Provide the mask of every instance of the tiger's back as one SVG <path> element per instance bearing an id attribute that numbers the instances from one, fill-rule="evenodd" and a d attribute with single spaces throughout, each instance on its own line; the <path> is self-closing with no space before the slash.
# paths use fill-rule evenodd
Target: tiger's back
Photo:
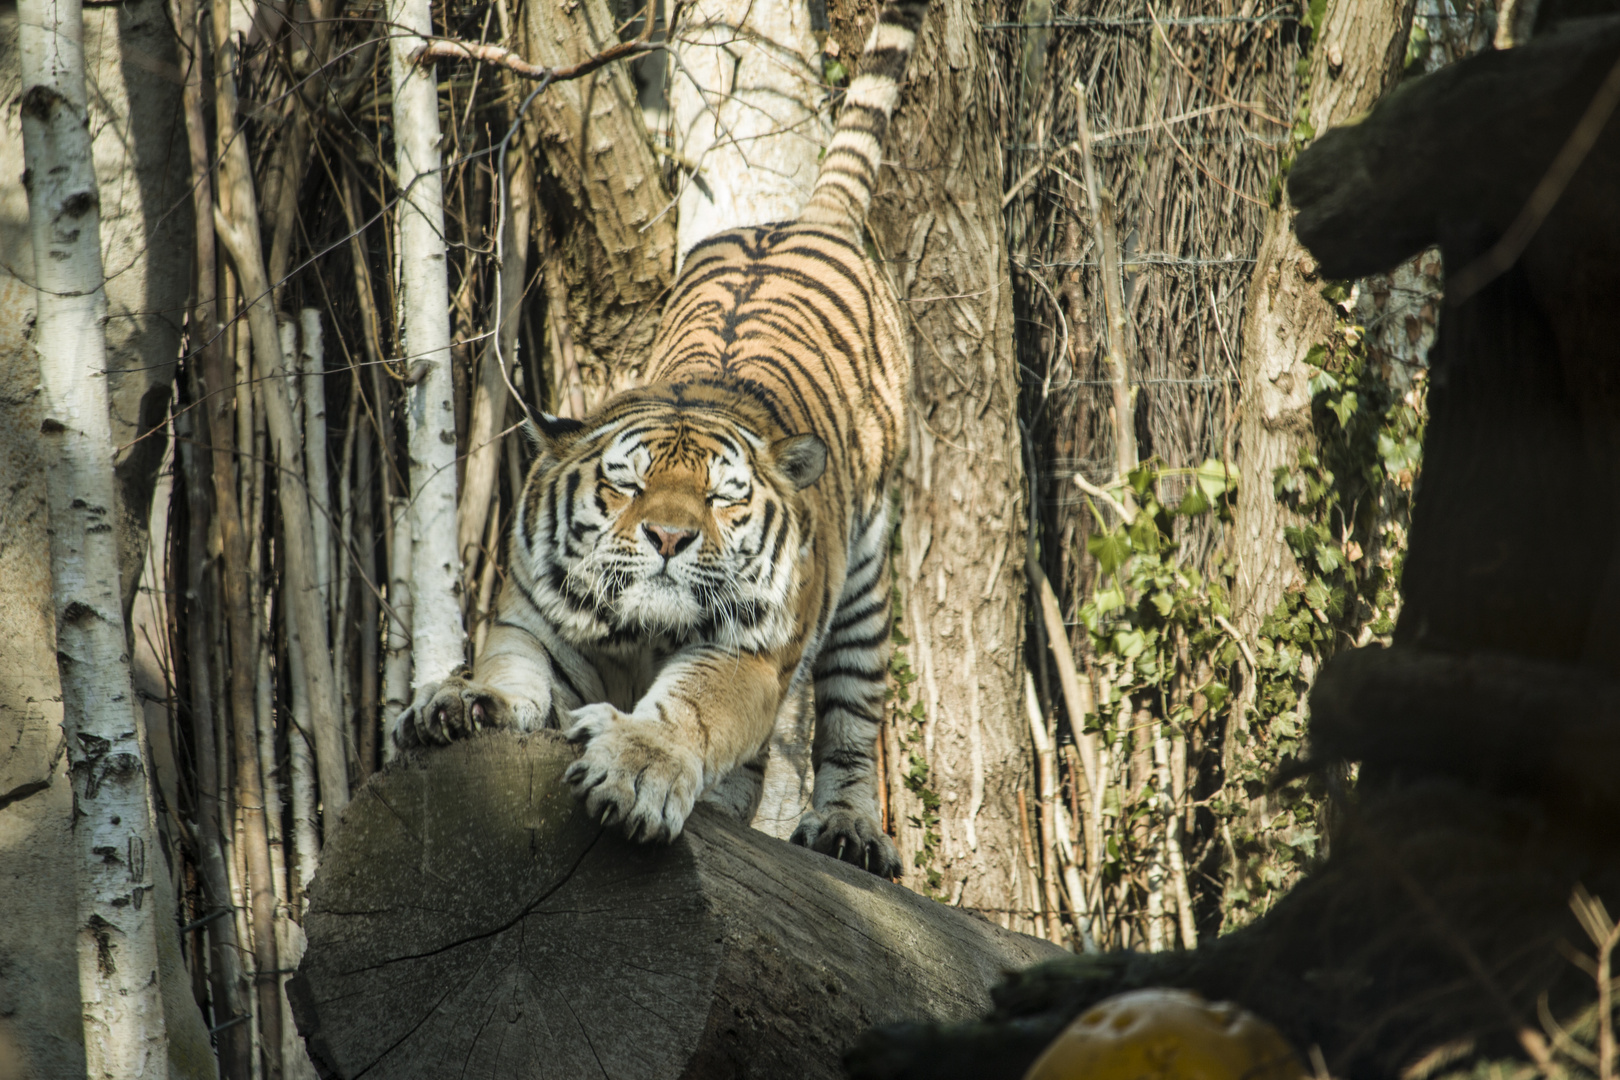
<path id="1" fill-rule="evenodd" d="M 727 231 L 702 242 L 691 251 L 671 296 L 653 346 L 652 381 L 723 386 L 743 392 L 768 409 L 783 430 L 814 432 L 827 444 L 829 463 L 822 483 L 829 505 L 845 505 L 868 517 L 898 464 L 904 401 L 910 377 L 909 359 L 893 294 L 862 251 L 846 236 L 826 226 L 794 224 Z"/>
<path id="2" fill-rule="evenodd" d="M 753 813 L 775 716 L 813 688 L 816 716 L 812 805 L 793 840 L 891 877 L 899 871 L 898 856 L 878 820 L 875 748 L 882 717 L 889 639 L 887 488 L 898 465 L 910 371 L 897 301 L 860 246 L 884 136 L 927 3 L 885 0 L 854 78 L 810 200 L 795 223 L 725 231 L 690 251 L 655 335 L 649 381 L 578 421 L 545 417 L 511 541 L 510 566 L 495 621 L 475 668 L 424 690 L 395 728 L 401 744 L 444 742 L 487 726 L 564 726 L 583 752 L 565 776 L 592 814 L 640 839 L 672 839 L 700 796 L 746 818 Z"/>

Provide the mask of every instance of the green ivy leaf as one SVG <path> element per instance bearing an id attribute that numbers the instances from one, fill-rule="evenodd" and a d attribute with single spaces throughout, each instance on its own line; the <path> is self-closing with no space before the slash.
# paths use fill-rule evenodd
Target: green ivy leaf
<path id="1" fill-rule="evenodd" d="M 1163 536 L 1156 522 L 1157 515 L 1147 512 L 1149 508 L 1145 507 L 1129 527 L 1129 535 L 1132 549 L 1150 555 L 1156 555 L 1161 551 Z"/>
<path id="2" fill-rule="evenodd" d="M 1336 547 L 1331 544 L 1324 543 L 1317 546 L 1314 552 L 1314 556 L 1318 566 L 1323 573 L 1332 573 L 1342 568 L 1347 564 L 1342 552 Z"/>
<path id="3" fill-rule="evenodd" d="M 1320 578 L 1313 578 L 1305 590 L 1305 597 L 1308 604 L 1316 610 L 1325 612 L 1331 605 L 1333 600 L 1332 592 Z"/>
<path id="4" fill-rule="evenodd" d="M 1359 395 L 1352 391 L 1348 391 L 1328 403 L 1329 408 L 1337 418 L 1342 429 L 1348 428 L 1350 419 L 1358 410 L 1360 402 Z"/>
<path id="5" fill-rule="evenodd" d="M 1157 471 L 1151 460 L 1140 463 L 1127 474 L 1127 481 L 1139 499 L 1145 498 L 1157 476 Z"/>
<path id="6" fill-rule="evenodd" d="M 1195 484 L 1188 487 L 1181 501 L 1175 509 L 1175 514 L 1191 517 L 1206 513 L 1211 508 L 1212 504 L 1201 485 Z"/>
<path id="7" fill-rule="evenodd" d="M 1116 651 L 1126 659 L 1133 659 L 1141 655 L 1146 648 L 1148 643 L 1146 636 L 1141 629 L 1132 629 L 1117 631 L 1115 635 Z"/>
<path id="8" fill-rule="evenodd" d="M 1087 551 L 1097 559 L 1102 575 L 1111 576 L 1123 567 L 1130 559 L 1132 552 L 1132 544 L 1130 536 L 1124 528 L 1117 528 L 1109 532 L 1091 535 L 1087 539 Z"/>
<path id="9" fill-rule="evenodd" d="M 1308 381 L 1308 391 L 1312 398 L 1330 392 L 1340 390 L 1342 386 L 1333 375 L 1325 371 L 1320 371 Z"/>
<path id="10" fill-rule="evenodd" d="M 1211 500 L 1237 488 L 1240 476 L 1237 465 L 1212 458 L 1208 458 L 1193 472 L 1198 485 Z"/>
<path id="11" fill-rule="evenodd" d="M 1334 304 L 1339 304 L 1349 299 L 1351 287 L 1349 282 L 1343 281 L 1330 281 L 1319 291 L 1323 298 Z"/>

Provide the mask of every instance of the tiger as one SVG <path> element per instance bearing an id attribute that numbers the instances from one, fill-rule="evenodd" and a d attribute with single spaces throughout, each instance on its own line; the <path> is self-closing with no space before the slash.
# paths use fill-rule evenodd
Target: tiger
<path id="1" fill-rule="evenodd" d="M 693 246 L 673 286 L 653 342 L 648 380 L 578 419 L 541 414 L 529 427 L 536 448 L 508 538 L 508 571 L 476 666 L 424 687 L 394 723 L 398 747 L 440 745 L 488 728 L 562 728 L 579 753 L 562 776 L 593 819 L 646 843 L 676 839 L 700 799 L 747 821 L 757 808 L 776 715 L 814 696 L 813 793 L 790 841 L 891 879 L 902 870 L 897 850 L 879 820 L 876 750 L 882 724 L 891 634 L 889 491 L 897 475 L 911 372 L 898 301 L 864 250 L 863 233 L 900 84 L 927 9 L 927 0 L 883 0 L 805 207 L 794 222 L 727 230 Z"/>

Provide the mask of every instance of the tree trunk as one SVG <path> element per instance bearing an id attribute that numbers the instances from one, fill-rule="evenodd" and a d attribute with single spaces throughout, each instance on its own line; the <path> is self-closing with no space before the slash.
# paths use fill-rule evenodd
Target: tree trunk
<path id="1" fill-rule="evenodd" d="M 79 969 L 87 1074 L 99 1078 L 167 1077 L 168 1049 L 158 957 L 158 922 L 169 915 L 151 896 L 162 858 L 144 752 L 144 724 L 135 706 L 125 640 L 107 387 L 98 198 L 86 109 L 82 11 L 76 0 L 50 5 L 31 0 L 19 7 L 24 92 L 21 101 L 37 299 L 35 335 L 44 408 L 52 581 L 65 733 L 74 792 Z"/>
<path id="2" fill-rule="evenodd" d="M 697 171 L 686 176 L 678 200 L 678 247 L 682 256 L 700 241 L 725 229 L 792 220 L 806 204 L 819 167 L 820 154 L 831 133 L 828 118 L 817 109 L 823 95 L 818 48 L 813 32 L 810 7 L 804 0 L 763 6 L 747 0 L 704 0 L 684 13 L 669 85 L 676 147 L 684 166 Z"/>
<path id="3" fill-rule="evenodd" d="M 412 383 L 407 393 L 406 423 L 409 436 L 412 621 L 413 688 L 441 679 L 468 661 L 459 595 L 461 587 L 456 514 L 456 447 L 446 258 L 435 64 L 417 64 L 413 55 L 433 33 L 429 0 L 394 0 L 389 5 L 389 21 L 406 33 L 390 37 L 397 178 L 401 194 L 398 210 L 402 355 Z"/>
<path id="4" fill-rule="evenodd" d="M 488 1078 L 607 1075 L 623 1078 L 841 1077 L 840 1055 L 863 1027 L 886 1018 L 965 1019 L 988 1004 L 987 986 L 1001 971 L 1060 954 L 1055 947 L 953 911 L 831 859 L 770 838 L 702 808 L 672 845 L 636 845 L 590 822 L 558 778 L 574 754 L 556 734 L 517 736 L 503 732 L 416 755 L 380 774 L 360 793 L 328 847 L 307 925 L 311 943 L 293 990 L 298 1021 L 316 1059 L 334 1076 L 438 1077 L 452 1070 Z"/>
<path id="5" fill-rule="evenodd" d="M 544 215 L 551 222 L 565 222 L 558 252 L 545 271 L 563 278 L 566 313 L 575 344 L 587 354 L 579 359 L 587 407 L 595 407 L 614 392 L 636 385 L 656 328 L 663 295 L 673 278 L 676 230 L 670 211 L 672 198 L 649 140 L 627 65 L 614 63 L 580 79 L 551 85 L 529 110 L 541 134 L 549 178 L 569 206 Z M 525 4 L 528 60 L 553 68 L 577 63 L 616 43 L 615 18 L 607 0 L 580 0 L 576 2 Z"/>
<path id="6" fill-rule="evenodd" d="M 498 487 L 498 475 L 512 370 L 516 369 L 520 326 L 527 282 L 527 259 L 530 245 L 533 178 L 529 153 L 522 139 L 515 138 L 508 152 L 504 202 L 500 208 L 501 248 L 498 273 L 500 297 L 495 328 L 481 353 L 467 434 L 467 457 L 458 515 L 458 546 L 463 568 L 463 605 L 469 627 L 477 610 L 471 600 L 487 522 Z M 484 565 L 492 564 L 498 555 L 495 546 L 482 553 Z"/>
<path id="7" fill-rule="evenodd" d="M 814 36 L 809 5 L 801 0 L 775 5 L 757 5 L 748 0 L 707 0 L 684 13 L 670 68 L 669 95 L 680 161 L 697 172 L 686 174 L 678 199 L 678 249 L 682 258 L 694 245 L 723 230 L 795 219 L 807 202 L 819 168 L 821 152 L 831 134 L 829 118 L 818 110 L 822 93 L 819 47 Z M 754 826 L 786 840 L 810 806 L 813 787 L 812 755 L 813 703 L 807 687 L 804 698 L 779 711 Z"/>
<path id="8" fill-rule="evenodd" d="M 906 721 L 889 735 L 890 804 L 898 830 L 907 883 L 1008 923 L 1010 912 L 1036 909 L 1038 886 L 1023 864 L 1015 789 L 1029 782 L 1032 751 L 1022 703 L 1025 492 L 1017 411 L 1018 377 L 1012 336 L 1013 312 L 1001 213 L 1002 152 L 978 5 L 967 0 L 941 0 L 927 19 L 889 139 L 888 156 L 905 166 L 886 172 L 871 215 L 871 231 L 911 319 L 914 377 L 896 567 L 906 644 L 899 649 L 920 678 L 913 688 L 925 707 L 920 725 Z M 938 827 L 930 827 L 929 791 L 939 796 Z M 926 776 L 908 765 L 912 753 L 926 764 Z M 871 19 L 864 4 L 852 22 Z"/>
<path id="9" fill-rule="evenodd" d="M 1261 623 L 1291 586 L 1303 583 L 1282 532 L 1294 520 L 1273 494 L 1272 475 L 1277 468 L 1297 465 L 1299 448 L 1310 445 L 1311 431 L 1308 350 L 1327 339 L 1336 323 L 1331 304 L 1321 294 L 1315 261 L 1293 235 L 1293 212 L 1285 193 L 1278 208 L 1269 215 L 1247 298 L 1242 338 L 1239 473 L 1242 478 L 1235 515 L 1234 619 L 1244 638 L 1253 643 Z M 1306 120 L 1313 132 L 1323 132 L 1370 108 L 1400 74 L 1414 6 L 1411 0 L 1392 5 L 1357 0 L 1330 0 L 1311 45 Z"/>
<path id="10" fill-rule="evenodd" d="M 230 30 L 228 9 L 215 7 L 216 135 L 219 145 L 220 207 L 216 208 L 216 235 L 225 244 L 242 290 L 257 375 L 264 380 L 262 400 L 280 474 L 277 487 L 282 515 L 287 578 L 286 600 L 303 653 L 310 707 L 304 721 L 313 732 L 325 812 L 336 815 L 348 801 L 349 791 L 338 702 L 328 641 L 327 614 L 317 589 L 314 529 L 299 440 L 290 399 L 290 368 L 283 353 L 265 267 L 252 170 L 246 142 L 237 129 L 236 49 Z"/>
<path id="11" fill-rule="evenodd" d="M 77 1027 L 79 992 L 76 964 L 75 851 L 52 617 L 46 473 L 52 451 L 39 431 L 45 412 L 34 351 L 36 289 L 23 182 L 26 173 L 20 110 L 0 116 L 0 203 L 10 208 L 0 217 L 0 473 L 8 479 L 0 517 L 0 747 L 0 911 L 0 967 L 11 973 L 0 1033 L 24 1067 L 41 1076 L 85 1074 L 83 1040 L 62 1034 Z M 105 282 L 104 369 L 117 502 L 106 522 L 117 530 L 121 604 L 127 626 L 147 547 L 150 502 L 168 439 L 163 431 L 189 282 L 191 222 L 171 208 L 185 197 L 185 154 L 173 152 L 182 90 L 172 73 L 176 52 L 170 26 L 156 6 L 88 8 L 70 36 L 83 45 L 92 149 L 99 188 L 100 240 L 111 279 Z M 209 1068 L 206 1029 L 184 970 L 167 968 L 179 956 L 167 873 L 158 870 L 147 906 L 168 912 L 157 920 L 171 1053 L 199 1069 Z M 22 95 L 18 7 L 0 8 L 0 98 L 16 102 Z M 161 726 L 152 737 L 166 742 Z"/>
<path id="12" fill-rule="evenodd" d="M 1232 591 L 1233 621 L 1251 656 L 1262 655 L 1260 627 L 1289 592 L 1302 590 L 1310 575 L 1302 570 L 1284 536 L 1287 528 L 1306 523 L 1274 494 L 1274 473 L 1299 466 L 1301 450 L 1315 450 L 1310 383 L 1316 373 L 1306 358 L 1314 347 L 1328 343 L 1340 324 L 1311 256 L 1293 235 L 1293 210 L 1284 191 L 1276 209 L 1267 216 L 1247 296 L 1241 338 L 1238 472 L 1240 477 L 1231 540 L 1235 569 Z M 1330 0 L 1314 32 L 1302 115 L 1294 139 L 1307 139 L 1370 108 L 1400 73 L 1414 5 L 1411 0 L 1392 5 L 1353 0 Z M 1253 843 L 1265 845 L 1270 821 L 1280 820 L 1281 793 L 1254 782 L 1254 774 L 1268 769 L 1248 731 L 1252 722 L 1263 735 L 1274 720 L 1256 710 L 1263 674 L 1250 667 L 1234 704 L 1222 751 L 1222 770 L 1247 815 L 1230 823 L 1238 845 L 1228 837 L 1230 863 L 1222 908 L 1229 923 L 1251 908 L 1236 902 L 1252 883 L 1247 861 Z M 1306 649 L 1293 676 L 1300 726 L 1307 717 L 1306 693 L 1324 656 Z M 1287 867 L 1280 888 L 1292 887 L 1298 871 Z M 1288 867 L 1272 850 L 1264 860 Z M 1320 821 L 1333 812 L 1324 807 Z"/>
<path id="13" fill-rule="evenodd" d="M 389 603 L 393 613 L 387 623 L 386 654 L 384 665 L 384 720 L 381 730 L 389 732 L 395 719 L 410 703 L 411 644 L 408 628 L 414 616 L 409 575 L 411 542 L 406 498 L 396 497 L 383 509 L 393 523 L 388 535 L 392 541 L 389 553 Z M 384 760 L 391 759 L 395 751 L 393 740 L 385 738 L 382 747 Z"/>

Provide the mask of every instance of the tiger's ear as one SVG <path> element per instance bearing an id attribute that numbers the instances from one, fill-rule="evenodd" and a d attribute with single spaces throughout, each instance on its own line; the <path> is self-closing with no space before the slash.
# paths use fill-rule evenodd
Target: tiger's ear
<path id="1" fill-rule="evenodd" d="M 531 444 L 538 453 L 555 455 L 561 442 L 571 435 L 583 429 L 584 425 L 580 420 L 555 416 L 541 411 L 535 419 L 524 420 L 523 429 Z"/>
<path id="2" fill-rule="evenodd" d="M 772 447 L 777 463 L 796 490 L 802 490 L 814 483 L 821 477 L 826 467 L 827 455 L 827 445 L 815 434 L 800 434 L 776 441 Z"/>

